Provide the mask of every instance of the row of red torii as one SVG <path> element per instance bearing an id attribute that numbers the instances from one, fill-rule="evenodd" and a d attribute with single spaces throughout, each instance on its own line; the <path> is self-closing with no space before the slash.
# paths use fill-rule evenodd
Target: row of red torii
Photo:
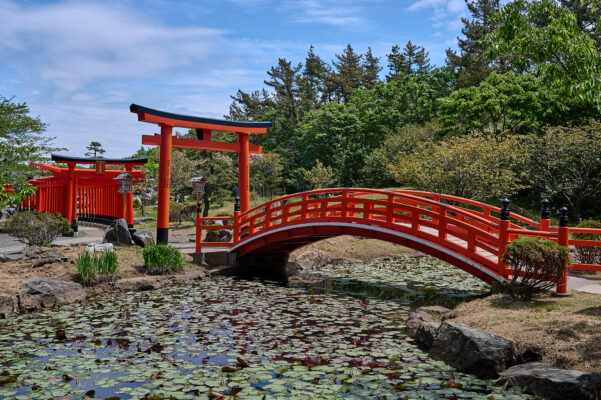
<path id="1" fill-rule="evenodd" d="M 400 244 L 444 260 L 487 282 L 511 278 L 513 271 L 502 261 L 506 244 L 521 235 L 541 237 L 552 240 L 564 246 L 580 246 L 601 247 L 600 240 L 577 240 L 569 237 L 571 232 L 601 235 L 601 230 L 568 227 L 567 208 L 561 208 L 560 224 L 556 227 L 551 226 L 549 203 L 544 201 L 539 222 L 509 211 L 509 201 L 505 199 L 501 208 L 467 199 L 442 194 L 405 190 L 391 191 L 356 188 L 323 189 L 284 196 L 250 208 L 249 165 L 249 153 L 262 153 L 262 147 L 249 143 L 250 134 L 265 134 L 271 122 L 237 122 L 173 114 L 132 104 L 129 111 L 137 114 L 139 121 L 156 124 L 160 127 L 160 133 L 142 136 L 142 144 L 160 146 L 158 186 L 157 243 L 168 243 L 171 168 L 172 147 L 238 152 L 239 180 L 239 197 L 233 217 L 203 217 L 197 214 L 196 231 L 196 251 L 200 253 L 204 247 L 225 247 L 239 259 L 250 256 L 287 254 L 297 248 L 328 237 L 347 234 L 373 238 Z M 202 243 L 203 230 L 223 229 L 223 226 L 206 224 L 220 220 L 233 230 L 233 240 L 228 243 Z M 212 140 L 211 131 L 234 132 L 239 139 L 232 143 Z M 174 127 L 196 129 L 197 139 L 173 137 Z M 601 271 L 601 265 L 572 263 L 570 269 L 576 270 Z M 558 292 L 565 293 L 567 289 L 567 271 L 556 288 Z M 125 218 L 133 223 L 133 208 L 127 207 Z M 125 168 L 142 163 L 147 160 L 137 159 Z M 135 180 L 143 178 L 139 171 L 133 171 Z M 70 197 L 69 204 L 78 203 Z"/>

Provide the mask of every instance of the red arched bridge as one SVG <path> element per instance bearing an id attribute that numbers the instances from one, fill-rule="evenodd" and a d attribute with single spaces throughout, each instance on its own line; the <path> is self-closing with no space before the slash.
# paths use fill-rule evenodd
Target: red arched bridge
<path id="1" fill-rule="evenodd" d="M 569 239 L 569 232 L 601 234 L 601 230 L 567 227 L 567 209 L 563 209 L 559 227 L 551 227 L 548 202 L 544 202 L 540 222 L 509 212 L 509 200 L 504 201 L 502 208 L 459 197 L 418 191 L 405 190 L 391 191 L 371 189 L 339 188 L 311 191 L 289 195 L 272 200 L 241 213 L 237 210 L 234 217 L 219 217 L 199 218 L 197 225 L 197 252 L 202 251 L 202 247 L 227 247 L 240 259 L 250 255 L 287 254 L 304 245 L 330 237 L 347 234 L 372 238 L 399 244 L 438 258 L 458 267 L 489 283 L 495 280 L 503 280 L 512 277 L 512 270 L 501 261 L 506 244 L 521 235 L 544 237 L 567 247 L 571 245 L 601 247 L 601 241 Z M 233 240 L 229 243 L 200 242 L 203 230 L 223 229 L 223 226 L 207 225 L 201 222 L 217 220 L 233 224 Z M 579 264 L 571 264 L 571 269 L 601 271 L 601 265 Z M 563 276 L 558 287 L 558 292 L 565 292 L 567 276 Z"/>

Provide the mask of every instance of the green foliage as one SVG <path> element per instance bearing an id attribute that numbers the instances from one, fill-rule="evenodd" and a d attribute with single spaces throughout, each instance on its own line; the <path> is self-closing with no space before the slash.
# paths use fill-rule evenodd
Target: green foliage
<path id="1" fill-rule="evenodd" d="M 556 285 L 570 263 L 570 257 L 568 249 L 552 241 L 535 237 L 526 237 L 522 236 L 507 245 L 503 260 L 508 266 L 514 270 L 512 279 L 507 287 L 509 294 L 513 297 L 518 297 L 528 299 L 547 291 Z"/>
<path id="2" fill-rule="evenodd" d="M 601 195 L 601 122 L 591 122 L 584 126 L 548 128 L 541 137 L 533 136 L 529 138 L 529 149 L 532 161 L 530 167 L 531 173 L 529 177 L 532 186 L 536 191 L 558 201 L 565 202 L 571 210 L 570 215 L 575 219 L 582 216 L 593 216 L 601 211 L 597 200 Z"/>
<path id="3" fill-rule="evenodd" d="M 143 249 L 144 266 L 145 272 L 152 275 L 167 274 L 175 272 L 183 268 L 183 261 L 182 256 L 179 250 L 168 245 L 162 244 L 158 244 L 154 245 L 151 245 Z"/>
<path id="4" fill-rule="evenodd" d="M 184 203 L 171 202 L 169 210 L 169 220 L 172 222 L 177 222 L 180 226 L 182 222 L 186 221 L 195 222 L 197 206 L 196 202 L 182 202 Z"/>
<path id="5" fill-rule="evenodd" d="M 100 283 L 109 282 L 114 279 L 117 267 L 117 256 L 115 252 L 109 251 L 102 252 L 91 254 L 85 250 L 78 258 L 76 264 L 78 272 L 83 283 L 88 286 Z"/>
<path id="6" fill-rule="evenodd" d="M 539 84 L 537 78 L 531 75 L 518 75 L 511 72 L 501 75 L 494 73 L 479 85 L 455 91 L 448 97 L 440 100 L 440 106 L 438 114 L 446 132 L 464 134 L 473 132 L 499 134 L 527 134 L 536 132 L 543 124 L 553 122 L 560 114 L 562 103 L 559 98 L 551 93 Z"/>
<path id="7" fill-rule="evenodd" d="M 47 126 L 37 117 L 31 117 L 29 108 L 26 103 L 16 103 L 0 95 L 0 182 L 24 184 L 29 177 L 35 173 L 35 169 L 29 167 L 28 163 L 34 161 L 42 161 L 47 153 L 63 149 L 56 148 L 51 145 L 53 138 L 42 136 Z"/>
<path id="8" fill-rule="evenodd" d="M 468 136 L 466 137 L 457 137 L 438 143 L 432 141 L 420 143 L 416 149 L 406 154 L 401 154 L 389 165 L 390 173 L 401 186 L 410 186 L 423 190 L 482 200 L 509 196 L 525 188 L 524 178 L 527 174 L 524 165 L 528 155 L 516 136 L 498 138 L 491 136 Z"/>
<path id="9" fill-rule="evenodd" d="M 574 250 L 576 258 L 580 263 L 587 264 L 601 264 L 601 248 L 597 247 L 581 246 L 575 246 Z M 580 221 L 577 227 L 580 228 L 584 228 L 601 229 L 601 221 L 588 219 Z M 573 239 L 580 240 L 601 240 L 601 235 L 573 232 L 571 235 Z"/>
<path id="10" fill-rule="evenodd" d="M 282 193 L 283 175 L 282 177 L 283 167 L 284 169 L 281 157 L 278 153 L 266 153 L 258 155 L 251 155 L 250 164 L 250 178 L 251 188 L 263 197 L 272 197 L 275 195 Z"/>
<path id="11" fill-rule="evenodd" d="M 7 221 L 4 226 L 5 230 L 12 236 L 18 239 L 18 240 L 31 246 L 40 246 L 49 245 L 61 234 L 66 234 L 70 232 L 70 225 L 67 219 L 58 214 L 42 213 L 36 213 L 28 211 L 24 211 L 18 213 Z"/>
<path id="12" fill-rule="evenodd" d="M 96 141 L 93 141 L 85 148 L 89 151 L 84 155 L 95 158 L 100 157 L 102 157 L 102 154 L 106 152 L 106 150 L 102 148 L 102 144 L 101 143 Z"/>
<path id="13" fill-rule="evenodd" d="M 487 36 L 484 43 L 488 48 L 491 56 L 510 53 L 512 66 L 520 70 L 525 70 L 537 76 L 550 88 L 561 91 L 563 96 L 576 98 L 585 105 L 593 106 L 601 113 L 601 58 L 599 42 L 595 38 L 595 29 L 587 29 L 579 24 L 579 20 L 573 9 L 565 7 L 553 0 L 516 0 L 505 5 L 493 19 L 496 29 Z"/>
<path id="14" fill-rule="evenodd" d="M 386 77 L 388 82 L 394 80 L 407 76 L 418 76 L 430 72 L 432 68 L 429 63 L 429 54 L 422 46 L 414 45 L 410 40 L 401 53 L 399 45 L 393 45 L 390 54 L 387 54 L 390 72 Z"/>
<path id="15" fill-rule="evenodd" d="M 317 160 L 315 166 L 310 170 L 300 169 L 304 177 L 305 183 L 306 188 L 310 190 L 333 187 L 336 182 L 335 178 L 335 174 L 332 168 L 328 166 L 323 165 L 320 160 Z"/>

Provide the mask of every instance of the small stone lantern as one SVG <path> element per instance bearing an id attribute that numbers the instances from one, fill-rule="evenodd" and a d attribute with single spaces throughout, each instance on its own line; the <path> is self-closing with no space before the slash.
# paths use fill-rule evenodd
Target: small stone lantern
<path id="1" fill-rule="evenodd" d="M 127 220 L 126 212 L 127 202 L 127 194 L 132 192 L 132 187 L 133 177 L 130 171 L 121 172 L 117 177 L 112 179 L 117 180 L 119 184 L 119 188 L 118 192 L 123 194 L 123 219 Z"/>
<path id="2" fill-rule="evenodd" d="M 201 199 L 204 195 L 206 186 L 208 182 L 206 178 L 203 176 L 198 176 L 193 178 L 188 182 L 191 183 L 193 187 L 193 191 L 196 195 L 197 203 L 197 209 L 200 209 Z"/>

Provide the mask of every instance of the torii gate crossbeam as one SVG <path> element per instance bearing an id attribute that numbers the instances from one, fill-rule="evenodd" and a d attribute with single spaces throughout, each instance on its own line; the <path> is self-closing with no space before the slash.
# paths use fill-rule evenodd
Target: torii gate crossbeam
<path id="1" fill-rule="evenodd" d="M 249 134 L 263 134 L 267 132 L 267 128 L 272 126 L 272 122 L 245 122 L 222 120 L 174 114 L 132 104 L 129 111 L 138 115 L 138 120 L 142 122 L 154 123 L 160 126 L 161 134 L 143 135 L 142 144 L 160 146 L 157 223 L 157 243 L 168 243 L 171 166 L 171 152 L 173 147 L 190 148 L 234 152 L 238 152 L 239 162 L 239 183 L 241 212 L 250 209 L 249 158 L 249 153 L 262 153 L 262 147 L 249 143 Z M 232 143 L 220 142 L 211 140 L 211 131 L 233 132 L 237 134 L 239 141 Z M 174 127 L 196 129 L 198 139 L 177 138 L 172 135 Z"/>

